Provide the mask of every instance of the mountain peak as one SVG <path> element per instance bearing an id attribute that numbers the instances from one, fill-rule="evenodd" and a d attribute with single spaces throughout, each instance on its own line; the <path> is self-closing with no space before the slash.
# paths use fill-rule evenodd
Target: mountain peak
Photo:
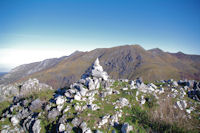
<path id="1" fill-rule="evenodd" d="M 158 48 L 154 48 L 147 51 L 158 52 L 156 53 L 161 52 L 162 52 L 164 51 Z"/>
<path id="2" fill-rule="evenodd" d="M 77 50 L 75 51 L 68 56 L 72 56 L 83 52 L 81 51 Z"/>

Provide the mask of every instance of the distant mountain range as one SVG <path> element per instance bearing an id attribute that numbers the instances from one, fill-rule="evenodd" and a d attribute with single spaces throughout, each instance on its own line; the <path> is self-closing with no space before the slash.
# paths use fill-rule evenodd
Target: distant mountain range
<path id="1" fill-rule="evenodd" d="M 56 88 L 62 87 L 66 86 L 75 81 L 88 69 L 97 57 L 100 59 L 100 63 L 112 78 L 117 79 L 121 78 L 134 79 L 138 77 L 143 77 L 144 81 L 165 80 L 172 78 L 177 80 L 182 79 L 191 79 L 200 80 L 200 55 L 190 55 L 179 52 L 177 53 L 171 53 L 165 52 L 158 48 L 149 50 L 145 50 L 145 49 L 138 45 L 127 45 L 123 46 L 108 48 L 100 48 L 87 52 L 83 52 L 77 51 L 70 55 L 64 57 L 44 60 L 44 61 L 27 64 L 16 67 L 7 74 L 0 78 L 0 84 L 6 84 L 14 82 L 19 81 L 25 80 L 29 78 L 36 78 L 43 82 L 48 84 Z"/>

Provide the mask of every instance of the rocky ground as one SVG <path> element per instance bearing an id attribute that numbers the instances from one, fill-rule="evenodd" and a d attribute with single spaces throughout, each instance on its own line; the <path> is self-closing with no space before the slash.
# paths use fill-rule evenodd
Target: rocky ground
<path id="1" fill-rule="evenodd" d="M 81 78 L 81 79 L 74 83 L 68 88 L 64 88 L 54 91 L 50 86 L 41 83 L 36 79 L 32 79 L 20 84 L 0 86 L 1 100 L 0 111 L 1 115 L 0 126 L 1 133 L 20 132 L 20 133 L 27 132 L 39 133 L 48 132 L 59 132 L 64 133 L 77 132 L 90 133 L 95 132 L 99 133 L 108 132 L 123 132 L 121 133 L 135 132 L 200 132 L 200 82 L 192 80 L 176 81 L 172 79 L 165 81 L 156 81 L 152 83 L 143 82 L 140 78 L 131 81 L 126 79 L 112 80 L 104 70 L 97 59 L 94 63 Z"/>

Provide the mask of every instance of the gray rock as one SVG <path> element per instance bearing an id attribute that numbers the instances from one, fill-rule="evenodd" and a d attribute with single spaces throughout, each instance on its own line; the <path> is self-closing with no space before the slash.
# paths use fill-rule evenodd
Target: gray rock
<path id="1" fill-rule="evenodd" d="M 52 91 L 52 87 L 48 85 L 43 83 L 39 83 L 39 80 L 35 79 L 37 78 L 31 79 L 30 77 L 30 79 L 26 81 L 21 85 L 20 94 L 20 95 L 24 95 L 29 94 L 36 91 L 37 92 L 43 90 L 47 90 L 51 89 Z"/>
<path id="2" fill-rule="evenodd" d="M 87 107 L 90 109 L 94 111 L 100 108 L 101 107 L 99 107 L 95 104 L 91 104 Z"/>
<path id="3" fill-rule="evenodd" d="M 98 128 L 102 128 L 100 127 L 107 123 L 109 118 L 110 118 L 110 115 L 107 115 L 103 116 L 101 120 L 98 124 Z"/>
<path id="4" fill-rule="evenodd" d="M 80 87 L 80 94 L 83 96 L 85 96 L 88 90 L 83 87 Z"/>
<path id="5" fill-rule="evenodd" d="M 81 119 L 76 117 L 76 118 L 73 119 L 71 123 L 73 124 L 73 126 L 77 127 L 81 124 L 82 120 Z"/>
<path id="6" fill-rule="evenodd" d="M 68 123 L 65 128 L 66 128 L 66 133 L 71 133 L 72 129 L 72 128 Z"/>
<path id="7" fill-rule="evenodd" d="M 11 122 L 13 126 L 17 125 L 20 121 L 19 120 L 16 116 L 14 116 L 11 118 Z"/>
<path id="8" fill-rule="evenodd" d="M 51 107 L 48 103 L 45 107 L 45 111 L 49 111 L 51 108 Z"/>
<path id="9" fill-rule="evenodd" d="M 35 100 L 31 102 L 31 103 L 30 107 L 29 107 L 31 111 L 32 111 L 36 110 L 41 109 L 43 104 L 41 103 L 43 103 L 39 98 Z"/>
<path id="10" fill-rule="evenodd" d="M 28 108 L 23 108 L 23 109 L 19 111 L 18 116 L 19 118 L 23 119 L 31 115 L 31 111 L 30 113 Z"/>
<path id="11" fill-rule="evenodd" d="M 80 93 L 77 93 L 74 97 L 75 100 L 80 101 L 81 100 L 81 96 Z"/>
<path id="12" fill-rule="evenodd" d="M 61 123 L 59 126 L 59 132 L 61 132 L 65 131 L 65 125 Z"/>
<path id="13" fill-rule="evenodd" d="M 173 81 L 172 84 L 173 86 L 177 87 L 178 85 L 177 81 Z"/>
<path id="14" fill-rule="evenodd" d="M 129 102 L 126 98 L 120 98 L 117 102 L 117 104 L 121 107 L 128 106 Z"/>
<path id="15" fill-rule="evenodd" d="M 0 97 L 0 101 L 3 101 L 7 99 L 12 97 L 13 96 L 19 95 L 19 88 L 15 85 L 9 84 L 11 85 L 0 85 L 0 95 L 1 93 Z"/>
<path id="16" fill-rule="evenodd" d="M 35 121 L 32 127 L 32 129 L 33 133 L 40 133 L 41 128 L 40 124 L 40 120 L 39 119 Z"/>
<path id="17" fill-rule="evenodd" d="M 67 118 L 66 115 L 63 115 L 59 120 L 58 124 L 59 123 L 63 123 L 64 124 L 65 123 Z"/>
<path id="18" fill-rule="evenodd" d="M 90 78 L 85 79 L 87 80 L 87 86 L 89 90 L 94 90 L 95 88 L 96 90 L 95 85 L 92 79 Z"/>
<path id="19" fill-rule="evenodd" d="M 65 101 L 65 98 L 62 96 L 58 96 L 56 99 L 56 105 L 63 105 Z"/>
<path id="20" fill-rule="evenodd" d="M 65 94 L 66 97 L 68 98 L 72 98 L 72 95 L 68 90 Z"/>
<path id="21" fill-rule="evenodd" d="M 87 126 L 86 122 L 82 122 L 80 126 L 80 128 L 81 128 L 83 133 L 87 130 Z"/>
<path id="22" fill-rule="evenodd" d="M 55 108 L 53 109 L 52 110 L 48 112 L 48 119 L 54 119 L 61 113 Z"/>

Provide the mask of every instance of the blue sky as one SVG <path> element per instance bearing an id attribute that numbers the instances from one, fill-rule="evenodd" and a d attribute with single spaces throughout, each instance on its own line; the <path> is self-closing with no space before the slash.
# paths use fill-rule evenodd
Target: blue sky
<path id="1" fill-rule="evenodd" d="M 146 49 L 149 49 L 159 47 L 165 51 L 174 52 L 182 51 L 182 52 L 190 54 L 200 54 L 200 0 L 0 0 L 0 71 L 8 71 L 12 68 L 18 65 L 35 61 L 44 60 L 42 59 L 68 55 L 74 51 L 77 50 L 85 51 L 97 48 L 110 47 L 127 44 L 139 44 Z"/>

